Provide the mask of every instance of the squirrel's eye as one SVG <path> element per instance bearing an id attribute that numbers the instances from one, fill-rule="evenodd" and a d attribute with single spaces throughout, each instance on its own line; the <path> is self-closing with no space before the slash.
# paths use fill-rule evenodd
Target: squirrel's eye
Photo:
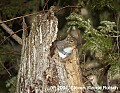
<path id="1" fill-rule="evenodd" d="M 72 42 L 73 42 L 73 40 L 69 41 Z"/>

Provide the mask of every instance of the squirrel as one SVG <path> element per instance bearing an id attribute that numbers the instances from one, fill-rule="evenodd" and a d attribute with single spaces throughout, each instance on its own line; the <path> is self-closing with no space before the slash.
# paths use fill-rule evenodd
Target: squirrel
<path id="1" fill-rule="evenodd" d="M 72 52 L 72 50 L 78 46 L 78 42 L 82 43 L 81 42 L 81 39 L 78 38 L 82 38 L 80 36 L 80 32 L 76 27 L 72 27 L 71 29 L 72 30 L 68 32 L 68 34 L 65 39 L 61 40 L 57 41 L 59 40 L 54 41 L 52 44 L 51 49 L 50 47 L 51 52 L 50 55 L 51 57 L 54 55 L 54 51 L 57 47 L 58 51 L 58 55 L 62 58 L 65 58 L 69 56 Z"/>
<path id="2" fill-rule="evenodd" d="M 72 52 L 72 51 L 77 45 L 77 41 L 70 35 L 68 35 L 64 40 L 58 41 L 53 42 L 51 47 L 50 50 L 51 51 L 50 54 L 51 58 L 54 54 L 54 51 L 57 47 L 59 57 L 64 58 L 68 57 Z"/>
<path id="3" fill-rule="evenodd" d="M 72 50 L 76 47 L 77 43 L 77 41 L 70 35 L 68 35 L 65 39 L 61 41 L 57 41 L 56 44 L 57 50 L 58 48 L 58 53 L 61 58 L 65 58 L 69 56 L 72 52 Z"/>

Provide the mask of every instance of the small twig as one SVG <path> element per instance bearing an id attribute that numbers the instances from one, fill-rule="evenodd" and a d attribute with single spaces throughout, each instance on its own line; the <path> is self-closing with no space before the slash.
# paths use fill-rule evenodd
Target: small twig
<path id="1" fill-rule="evenodd" d="M 119 30 L 119 26 L 120 14 L 118 14 L 117 19 L 117 32 Z M 119 37 L 116 38 L 117 42 L 118 54 L 118 56 L 120 51 L 119 44 Z M 118 36 L 119 36 L 118 32 L 117 35 Z"/>
<path id="2" fill-rule="evenodd" d="M 7 31 L 6 32 L 10 34 L 11 36 L 12 34 L 12 38 L 16 40 L 21 46 L 22 44 L 22 40 L 18 35 L 14 34 L 14 31 L 8 27 L 5 23 L 1 23 L 3 24 L 0 24 L 3 29 Z M 0 22 L 2 22 L 1 19 Z"/>
<path id="3" fill-rule="evenodd" d="M 5 40 L 0 43 L 0 45 L 4 43 L 8 38 L 17 33 L 23 30 L 24 29 L 19 29 L 21 30 L 18 30 L 12 34 L 7 37 L 6 38 Z M 27 26 L 29 27 L 26 27 L 27 30 L 30 26 Z"/>
<path id="4" fill-rule="evenodd" d="M 63 7 L 57 10 L 56 12 L 58 12 L 62 10 L 62 9 L 69 8 L 81 8 L 81 6 L 67 6 Z"/>
<path id="5" fill-rule="evenodd" d="M 17 17 L 7 20 L 0 22 L 0 24 L 12 21 L 18 19 L 29 16 L 35 15 L 43 12 L 43 11 L 41 11 L 39 12 L 33 13 L 21 16 Z M 44 10 L 44 11 L 48 11 L 49 10 Z"/>
<path id="6" fill-rule="evenodd" d="M 0 22 L 0 24 L 12 21 L 18 19 L 25 17 L 30 16 L 41 13 L 45 11 L 47 12 L 49 10 L 44 10 L 44 8 L 43 9 L 44 11 L 37 12 L 25 15 L 13 18 L 11 18 L 11 19 Z M 69 8 L 81 8 L 81 6 L 67 6 L 63 7 L 57 10 L 56 12 L 58 12 L 62 10 L 62 9 Z M 47 4 L 49 0 L 45 3 Z M 47 5 L 43 6 L 45 7 Z"/>
<path id="7" fill-rule="evenodd" d="M 8 80 L 9 83 L 13 85 L 14 88 L 16 88 L 15 83 L 14 85 L 11 81 L 10 83 L 10 80 Z"/>
<path id="8" fill-rule="evenodd" d="M 17 31 L 7 37 L 6 38 L 6 39 L 1 42 L 0 45 L 4 43 L 8 38 L 17 33 L 23 30 L 24 29 L 21 29 Z"/>
<path id="9" fill-rule="evenodd" d="M 10 73 L 2 63 L 0 60 L 0 63 L 2 66 L 6 71 L 9 75 L 10 76 L 12 76 Z"/>
<path id="10" fill-rule="evenodd" d="M 47 0 L 43 8 L 43 12 L 44 10 L 47 5 L 49 1 L 50 0 Z"/>
<path id="11" fill-rule="evenodd" d="M 86 78 L 90 84 L 90 85 L 94 87 L 94 86 L 91 82 L 87 77 L 88 76 L 86 76 L 82 74 L 84 78 Z M 96 91 L 92 90 L 94 92 L 92 93 L 96 93 Z"/>
<path id="12" fill-rule="evenodd" d="M 21 54 L 17 52 L 19 51 L 13 51 L 13 52 L 1 53 L 0 54 L 1 55 L 13 54 L 17 56 L 17 55 L 20 56 Z"/>

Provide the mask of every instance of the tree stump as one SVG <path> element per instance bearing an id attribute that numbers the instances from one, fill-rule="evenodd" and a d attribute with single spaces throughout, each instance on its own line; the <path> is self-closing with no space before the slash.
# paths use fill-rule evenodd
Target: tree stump
<path id="1" fill-rule="evenodd" d="M 58 27 L 58 21 L 54 14 L 53 8 L 51 8 L 48 13 L 41 13 L 35 16 L 34 16 L 32 25 L 30 33 L 28 37 L 25 37 L 23 32 L 23 41 L 21 58 L 21 62 L 19 71 L 18 76 L 18 80 L 17 84 L 16 93 L 82 93 L 82 90 L 80 89 L 73 89 L 73 87 L 81 87 L 83 86 L 81 72 L 79 65 L 78 55 L 76 47 L 75 49 L 74 49 L 69 57 L 65 59 L 61 59 L 58 54 L 58 50 L 56 49 L 55 48 L 55 53 L 52 58 L 50 55 L 50 47 L 52 46 L 52 42 L 54 42 L 55 41 L 57 37 Z"/>

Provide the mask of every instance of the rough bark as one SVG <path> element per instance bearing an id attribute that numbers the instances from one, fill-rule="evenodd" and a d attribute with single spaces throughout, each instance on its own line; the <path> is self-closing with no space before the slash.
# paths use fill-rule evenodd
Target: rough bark
<path id="1" fill-rule="evenodd" d="M 75 48 L 72 53 L 69 57 L 65 59 L 61 59 L 58 54 L 58 50 L 56 49 L 54 54 L 52 58 L 50 55 L 50 47 L 52 46 L 52 42 L 56 41 L 57 35 L 58 27 L 57 29 L 58 23 L 58 21 L 56 17 L 54 16 L 54 12 L 50 10 L 48 13 L 44 14 L 39 14 L 34 17 L 32 26 L 31 31 L 28 37 L 23 37 L 23 43 L 21 60 L 20 69 L 19 69 L 17 86 L 16 91 L 16 93 L 82 93 L 82 90 L 80 89 L 74 89 L 73 91 L 73 87 L 71 89 L 71 86 L 80 87 L 83 86 L 81 74 L 79 66 L 79 62 L 77 54 L 77 49 Z"/>
<path id="2" fill-rule="evenodd" d="M 84 86 L 83 87 L 82 77 L 81 70 L 79 66 L 80 66 L 78 57 L 78 53 L 77 49 L 74 49 L 70 57 L 66 60 L 65 65 L 66 70 L 68 74 L 68 86 L 73 86 L 72 90 L 71 88 L 71 93 L 82 93 L 83 90 L 82 90 Z M 73 89 L 76 87 L 77 88 L 81 87 L 81 89 Z"/>

